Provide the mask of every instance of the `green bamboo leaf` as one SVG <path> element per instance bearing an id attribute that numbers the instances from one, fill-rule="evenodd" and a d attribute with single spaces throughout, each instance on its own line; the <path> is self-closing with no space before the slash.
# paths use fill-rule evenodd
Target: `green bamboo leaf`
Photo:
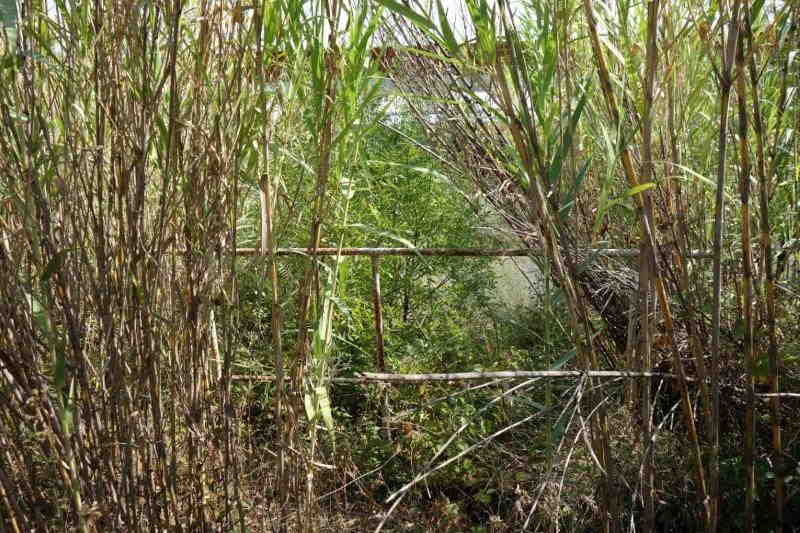
<path id="1" fill-rule="evenodd" d="M 576 349 L 571 349 L 566 352 L 556 361 L 550 366 L 549 370 L 558 370 L 571 361 L 575 358 L 577 353 Z"/>
<path id="2" fill-rule="evenodd" d="M 623 56 L 620 52 L 606 37 L 600 36 L 600 40 L 611 53 L 619 63 L 619 64 L 623 66 L 626 64 L 625 60 Z"/>
<path id="3" fill-rule="evenodd" d="M 563 205 L 560 209 L 560 213 L 562 220 L 566 220 L 574 204 L 575 198 L 580 190 L 585 179 L 588 174 L 588 170 L 591 160 L 587 160 L 579 172 L 574 184 L 570 188 Z"/>
<path id="4" fill-rule="evenodd" d="M 707 177 L 700 174 L 690 168 L 676 163 L 672 163 L 675 167 L 679 168 L 691 176 L 695 178 L 703 184 L 713 191 L 715 191 L 717 187 L 716 182 L 712 180 Z M 687 177 L 683 176 L 672 176 L 675 178 L 683 180 L 688 181 Z M 726 192 L 725 193 L 726 200 L 731 201 L 733 200 L 731 196 Z"/>
<path id="5" fill-rule="evenodd" d="M 600 223 L 605 215 L 614 207 L 618 207 L 622 208 L 626 210 L 630 210 L 623 200 L 619 199 L 614 199 L 610 200 L 601 201 L 599 206 L 598 206 L 594 229 L 595 233 L 599 231 Z"/>
<path id="6" fill-rule="evenodd" d="M 406 247 L 410 249 L 416 249 L 416 246 L 411 241 L 407 239 L 392 233 L 384 231 L 378 231 L 371 227 L 361 223 L 354 223 L 349 225 L 349 227 L 354 228 L 365 230 L 367 232 L 374 233 L 380 236 L 387 237 L 398 242 L 402 244 Z"/>
<path id="7" fill-rule="evenodd" d="M 642 192 L 655 187 L 655 183 L 651 182 L 640 184 L 632 188 L 627 191 L 626 196 L 631 197 Z"/>
<path id="8" fill-rule="evenodd" d="M 369 160 L 366 164 L 375 165 L 384 165 L 394 167 L 404 168 L 421 174 L 430 176 L 445 183 L 450 183 L 450 178 L 444 174 L 436 170 L 431 168 L 386 161 L 374 160 Z"/>
<path id="9" fill-rule="evenodd" d="M 73 426 L 73 417 L 74 411 L 73 407 L 74 393 L 74 379 L 70 384 L 69 389 L 63 392 L 62 406 L 59 410 L 59 417 L 64 432 L 68 434 L 70 433 Z"/>
<path id="10" fill-rule="evenodd" d="M 437 10 L 441 29 L 444 42 L 452 55 L 457 57 L 459 54 L 459 48 L 441 0 L 437 0 Z"/>
<path id="11" fill-rule="evenodd" d="M 324 369 L 323 363 L 327 354 L 330 342 L 330 336 L 332 316 L 330 293 L 326 293 L 322 307 L 322 313 L 316 328 L 312 342 L 312 353 L 317 369 Z"/>
<path id="12" fill-rule="evenodd" d="M 411 241 L 400 236 L 387 232 L 381 232 L 380 235 L 388 237 L 402 244 L 406 247 L 411 249 L 415 249 L 417 247 Z"/>
<path id="13" fill-rule="evenodd" d="M 70 405 L 66 405 L 59 410 L 59 418 L 64 432 L 70 435 L 73 421 L 73 410 Z"/>
<path id="14" fill-rule="evenodd" d="M 331 407 L 331 403 L 327 387 L 324 385 L 318 385 L 315 389 L 315 395 L 318 408 L 324 422 L 329 431 L 334 430 L 334 424 Z"/>
<path id="15" fill-rule="evenodd" d="M 475 30 L 477 43 L 481 61 L 493 61 L 497 48 L 496 13 L 494 6 L 490 8 L 489 3 L 485 0 L 467 0 L 466 3 L 471 20 Z"/>
<path id="16" fill-rule="evenodd" d="M 434 23 L 424 16 L 414 11 L 409 7 L 391 0 L 376 0 L 377 2 L 393 12 L 413 22 L 421 28 L 419 29 L 426 29 L 435 33 L 436 27 Z"/>
<path id="17" fill-rule="evenodd" d="M 752 21 L 757 21 L 761 15 L 761 11 L 765 2 L 762 0 L 757 0 L 751 5 L 750 12 L 750 17 Z"/>
<path id="18" fill-rule="evenodd" d="M 568 154 L 573 142 L 574 133 L 587 102 L 588 90 L 588 81 L 583 87 L 580 99 L 568 122 L 567 128 L 558 151 L 549 167 L 547 178 L 549 183 L 554 183 L 561 171 L 562 165 Z"/>
<path id="19" fill-rule="evenodd" d="M 33 322 L 38 328 L 41 333 L 48 339 L 53 339 L 53 332 L 51 328 L 47 311 L 35 296 L 29 294 Z"/>
<path id="20" fill-rule="evenodd" d="M 313 398 L 311 394 L 307 392 L 303 399 L 307 417 L 309 421 L 314 421 L 316 417 L 316 411 L 314 405 Z"/>
<path id="21" fill-rule="evenodd" d="M 552 83 L 555 77 L 558 56 L 547 49 L 543 59 L 543 74 L 538 77 L 535 111 L 540 122 L 545 130 L 551 129 L 552 118 L 544 116 L 544 110 L 547 109 L 547 105 L 552 95 L 551 91 Z"/>
<path id="22" fill-rule="evenodd" d="M 559 417 L 554 424 L 551 429 L 550 441 L 556 443 L 560 442 L 565 432 L 567 425 L 568 417 L 562 413 Z"/>

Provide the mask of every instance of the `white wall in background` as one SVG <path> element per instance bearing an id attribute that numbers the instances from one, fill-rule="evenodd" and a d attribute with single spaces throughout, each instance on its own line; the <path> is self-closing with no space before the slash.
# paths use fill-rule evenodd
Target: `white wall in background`
<path id="1" fill-rule="evenodd" d="M 511 308 L 526 305 L 530 305 L 534 302 L 533 295 L 534 291 L 541 287 L 543 282 L 542 274 L 538 267 L 529 257 L 503 257 L 494 261 L 492 267 L 496 277 L 496 282 L 494 298 L 499 303 Z"/>

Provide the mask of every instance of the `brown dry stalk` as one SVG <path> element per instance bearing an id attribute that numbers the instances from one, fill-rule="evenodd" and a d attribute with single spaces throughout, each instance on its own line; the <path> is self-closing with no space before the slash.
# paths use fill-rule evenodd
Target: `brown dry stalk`
<path id="1" fill-rule="evenodd" d="M 692 405 L 684 369 L 675 337 L 674 325 L 667 294 L 657 256 L 658 249 L 652 229 L 652 210 L 648 190 L 636 195 L 642 211 L 641 221 L 644 234 L 651 256 L 653 281 L 664 318 L 664 323 L 672 354 L 674 370 L 678 376 L 684 417 L 689 433 L 695 467 L 695 475 L 698 488 L 698 498 L 705 509 L 704 519 L 708 526 L 711 522 L 711 510 L 708 506 L 708 491 L 705 478 L 705 473 L 699 439 L 696 429 Z M 616 127 L 620 127 L 620 116 L 616 103 L 604 54 L 602 50 L 593 11 L 590 0 L 583 0 L 583 5 L 589 31 L 590 41 L 602 90 L 612 122 Z M 631 150 L 629 146 L 624 146 L 621 156 L 624 169 L 630 188 L 637 187 L 640 183 L 633 167 Z"/>
<path id="2" fill-rule="evenodd" d="M 26 22 L 20 32 L 30 57 L 48 55 L 37 32 L 47 24 L 58 24 L 59 65 L 29 59 L 2 73 L 4 81 L 0 90 L 2 188 L 12 201 L 0 221 L 0 233 L 14 240 L 0 252 L 0 329 L 5 342 L 11 327 L 24 343 L 4 344 L 1 351 L 3 421 L 16 410 L 23 414 L 3 436 L 3 473 L 15 476 L 15 486 L 0 484 L 26 519 L 18 523 L 23 530 L 52 530 L 51 519 L 81 530 L 179 529 L 184 522 L 203 529 L 219 517 L 210 513 L 209 482 L 220 471 L 211 467 L 216 441 L 209 432 L 214 411 L 208 408 L 208 357 L 213 351 L 208 302 L 217 282 L 216 243 L 227 226 L 231 184 L 238 147 L 219 128 L 222 113 L 236 130 L 236 115 L 226 113 L 238 102 L 241 70 L 230 70 L 220 62 L 216 15 L 210 17 L 202 61 L 178 54 L 186 29 L 178 2 L 138 5 L 96 2 L 86 18 L 66 16 L 45 20 L 34 2 L 26 2 Z M 238 486 L 234 453 L 220 474 L 233 486 Z M 54 388 L 50 369 L 53 361 L 63 361 L 63 371 Z M 10 109 L 32 118 L 21 126 L 7 119 Z M 36 512 L 36 501 L 51 501 L 57 514 Z M 211 92 L 201 79 L 216 76 L 220 90 Z M 31 455 L 43 461 L 44 473 L 30 467 Z M 8 266 L 21 264 L 31 284 Z M 39 322 L 31 300 L 41 306 L 46 319 Z M 219 519 L 233 524 L 229 505 Z M 17 439 L 34 426 L 41 435 Z M 42 473 L 53 478 L 40 488 Z M 6 172 L 17 166 L 16 180 Z M 189 476 L 186 465 L 197 467 Z"/>
<path id="3" fill-rule="evenodd" d="M 287 465 L 287 451 L 291 443 L 284 419 L 284 409 L 286 396 L 284 375 L 285 369 L 282 341 L 282 331 L 279 283 L 275 250 L 276 246 L 274 238 L 274 208 L 273 191 L 275 187 L 270 165 L 271 157 L 269 150 L 271 138 L 273 133 L 271 119 L 274 101 L 267 105 L 265 91 L 259 91 L 260 108 L 266 110 L 261 130 L 261 144 L 264 160 L 264 171 L 259 181 L 260 219 L 261 225 L 260 254 L 269 256 L 268 270 L 271 292 L 271 330 L 276 378 L 274 414 L 279 443 L 278 450 L 278 497 L 282 505 L 289 501 L 289 485 Z M 262 34 L 264 10 L 267 6 L 263 3 L 256 6 L 254 17 L 254 26 L 256 30 L 256 65 L 258 78 L 262 84 L 266 83 L 267 77 L 265 71 L 264 46 Z"/>
<path id="4" fill-rule="evenodd" d="M 753 263 L 751 239 L 750 196 L 750 175 L 751 169 L 749 152 L 747 102 L 744 44 L 744 32 L 740 32 L 738 49 L 736 56 L 736 85 L 739 128 L 739 148 L 740 172 L 739 181 L 741 205 L 743 291 L 744 343 L 747 380 L 746 415 L 743 448 L 743 457 L 745 469 L 745 517 L 744 532 L 751 533 L 755 528 L 754 507 L 756 494 L 754 453 L 755 443 L 755 361 L 753 342 Z M 748 11 L 747 1 L 743 10 Z"/>
<path id="5" fill-rule="evenodd" d="M 646 66 L 644 90 L 644 111 L 642 123 L 642 151 L 643 157 L 642 180 L 646 183 L 656 181 L 653 162 L 652 135 L 654 107 L 654 89 L 658 64 L 657 34 L 660 3 L 655 0 L 648 3 L 648 15 L 646 53 Z M 643 232 L 641 239 L 642 256 L 640 258 L 639 312 L 641 343 L 641 353 L 638 359 L 638 370 L 652 369 L 650 305 L 651 277 L 654 269 L 647 235 Z M 654 498 L 654 467 L 652 454 L 646 450 L 642 473 L 642 482 L 644 517 L 644 531 L 653 530 L 655 521 Z M 646 384 L 640 388 L 640 413 L 642 428 L 642 443 L 649 448 L 652 432 L 652 411 L 650 392 L 650 387 Z M 647 195 L 645 202 L 650 201 Z"/>
<path id="6" fill-rule="evenodd" d="M 685 318 L 683 322 L 686 328 L 699 380 L 701 404 L 707 434 L 711 433 L 712 420 L 710 414 L 711 396 L 707 379 L 705 359 L 705 341 L 701 334 L 696 311 L 691 303 L 684 307 Z M 674 65 L 676 58 L 671 58 L 670 73 L 668 83 L 667 120 L 670 138 L 670 175 L 675 175 L 675 168 L 682 163 L 680 146 L 678 142 L 678 131 L 675 121 L 676 91 L 676 78 L 681 70 Z M 674 180 L 674 197 L 673 232 L 680 251 L 688 250 L 690 242 L 689 235 L 689 227 L 686 214 L 688 210 L 684 199 L 680 180 Z M 678 273 L 677 279 L 678 293 L 684 300 L 689 297 L 691 290 L 687 260 L 689 256 L 684 253 L 672 254 L 676 261 Z M 670 11 L 667 17 L 668 28 L 674 43 L 667 49 L 671 50 L 676 47 L 674 41 L 674 29 Z"/>
<path id="7" fill-rule="evenodd" d="M 715 198 L 713 257 L 713 294 L 711 360 L 712 427 L 709 463 L 709 477 L 712 512 L 709 531 L 713 532 L 717 530 L 719 519 L 719 467 L 720 445 L 719 425 L 720 419 L 720 389 L 721 327 L 722 293 L 722 253 L 725 206 L 725 183 L 727 166 L 726 161 L 729 104 L 733 85 L 733 75 L 740 28 L 739 13 L 739 0 L 734 0 L 732 9 L 728 12 L 727 5 L 720 5 L 721 15 L 727 18 L 728 33 L 726 37 L 723 31 L 722 47 L 722 68 L 718 71 L 717 80 L 720 87 L 716 193 Z"/>
<path id="8" fill-rule="evenodd" d="M 756 142 L 756 167 L 759 183 L 760 237 L 762 268 L 760 269 L 764 276 L 764 296 L 766 300 L 766 319 L 768 334 L 768 353 L 772 393 L 777 394 L 781 390 L 779 377 L 780 363 L 777 346 L 776 327 L 776 295 L 772 253 L 771 228 L 769 217 L 769 201 L 773 179 L 772 164 L 768 173 L 765 151 L 767 135 L 762 116 L 759 86 L 759 74 L 756 65 L 756 55 L 753 32 L 749 12 L 745 9 L 745 29 L 748 46 L 748 55 L 747 59 L 753 112 L 753 126 Z M 771 425 L 774 469 L 775 505 L 777 531 L 782 531 L 783 523 L 783 505 L 785 493 L 780 418 L 780 396 L 776 395 L 770 398 L 771 408 Z M 778 109 L 783 110 L 785 94 L 782 88 Z M 786 84 L 786 72 L 784 63 L 782 87 Z M 780 119 L 776 123 L 776 133 L 780 131 Z M 776 135 L 775 142 L 779 142 Z"/>

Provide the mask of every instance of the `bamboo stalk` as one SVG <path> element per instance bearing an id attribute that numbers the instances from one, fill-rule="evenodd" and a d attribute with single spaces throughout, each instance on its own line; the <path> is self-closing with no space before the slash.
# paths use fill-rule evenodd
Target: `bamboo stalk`
<path id="1" fill-rule="evenodd" d="M 721 349 L 722 266 L 722 249 L 725 203 L 726 156 L 728 127 L 728 112 L 733 80 L 732 76 L 736 52 L 738 47 L 739 19 L 739 0 L 734 0 L 727 37 L 723 42 L 723 64 L 717 78 L 720 86 L 717 175 L 715 206 L 713 252 L 713 287 L 711 371 L 712 418 L 711 451 L 709 461 L 709 475 L 711 506 L 711 521 L 709 529 L 712 533 L 717 530 L 719 518 L 719 465 L 720 443 L 719 427 L 720 399 L 719 372 Z"/>
<path id="2" fill-rule="evenodd" d="M 777 526 L 776 531 L 782 532 L 783 519 L 784 480 L 782 469 L 782 450 L 780 421 L 779 364 L 775 323 L 776 312 L 775 299 L 775 282 L 772 261 L 772 246 L 770 230 L 769 207 L 771 172 L 767 172 L 766 158 L 765 154 L 766 130 L 762 117 L 759 87 L 759 72 L 756 66 L 754 42 L 749 12 L 745 9 L 745 16 L 748 47 L 748 70 L 753 106 L 753 124 L 756 141 L 756 166 L 759 182 L 760 242 L 762 253 L 766 306 L 766 319 L 768 334 L 768 352 L 772 392 L 771 401 L 771 414 L 773 461 L 776 472 L 774 481 L 775 493 L 775 507 Z"/>
<path id="3" fill-rule="evenodd" d="M 315 147 L 313 207 L 310 214 L 311 222 L 308 235 L 308 249 L 315 250 L 319 248 L 324 228 L 330 214 L 329 188 L 335 173 L 336 138 L 338 123 L 337 112 L 340 88 L 346 90 L 340 84 L 341 76 L 339 31 L 328 31 L 326 40 L 322 25 L 313 30 L 321 33 L 311 36 L 311 51 L 317 55 L 317 63 L 312 61 L 312 74 L 311 93 L 316 100 L 311 131 L 319 139 Z M 321 296 L 320 263 L 311 260 L 307 264 L 298 290 L 297 305 L 297 338 L 295 367 L 292 386 L 297 392 L 307 380 L 306 376 L 310 367 L 318 362 L 311 358 L 319 355 L 311 347 L 311 325 L 316 320 L 321 320 L 325 313 L 319 311 L 327 305 Z M 305 466 L 305 495 L 299 506 L 299 531 L 309 533 L 315 529 L 313 517 L 316 505 L 314 495 L 315 471 Z M 331 0 L 317 4 L 325 24 L 334 29 L 340 25 L 343 3 L 338 0 Z M 304 459 L 313 463 L 317 450 L 317 433 L 316 424 L 310 423 L 306 434 L 307 448 Z"/>
<path id="4" fill-rule="evenodd" d="M 658 23 L 660 4 L 658 0 L 651 0 L 647 5 L 648 16 L 647 22 L 646 65 L 644 92 L 644 110 L 642 124 L 642 182 L 655 182 L 653 161 L 652 137 L 655 77 L 658 66 L 658 52 L 657 45 Z M 642 428 L 642 443 L 645 448 L 645 455 L 641 471 L 644 514 L 643 531 L 653 531 L 655 523 L 654 492 L 654 482 L 655 478 L 653 456 L 650 445 L 652 437 L 652 421 L 650 387 L 648 382 L 640 387 L 640 412 Z M 653 256 L 648 238 L 643 226 L 640 244 L 642 251 L 640 258 L 640 309 L 639 316 L 642 336 L 641 351 L 637 367 L 641 371 L 652 367 L 650 304 L 650 296 L 652 291 L 651 276 L 654 269 L 651 260 Z M 643 211 L 639 217 L 645 216 Z"/>
<path id="5" fill-rule="evenodd" d="M 740 185 L 742 242 L 743 292 L 744 345 L 747 380 L 746 385 L 747 390 L 744 440 L 743 445 L 743 457 L 745 468 L 745 520 L 744 529 L 745 533 L 753 532 L 755 525 L 754 508 L 756 492 L 754 455 L 755 441 L 755 362 L 753 343 L 753 323 L 752 312 L 753 286 L 752 282 L 753 262 L 751 243 L 751 225 L 749 199 L 750 195 L 750 176 L 751 168 L 749 154 L 747 105 L 746 90 L 746 77 L 744 58 L 744 32 L 740 32 L 738 49 L 736 55 L 736 83 L 739 130 Z M 743 9 L 748 10 L 747 1 Z"/>
<path id="6" fill-rule="evenodd" d="M 265 169 L 259 180 L 260 220 L 261 224 L 260 247 L 253 252 L 268 257 L 268 274 L 271 291 L 271 330 L 276 378 L 274 414 L 279 444 L 277 452 L 278 456 L 278 495 L 281 505 L 289 501 L 289 476 L 287 464 L 287 450 L 291 445 L 284 413 L 286 396 L 284 358 L 281 334 L 282 330 L 280 297 L 274 235 L 274 220 L 273 177 L 271 172 L 269 148 L 272 136 L 271 106 L 267 105 L 266 92 L 262 90 L 259 94 L 259 107 L 266 111 L 260 134 L 260 141 L 265 161 Z M 257 74 L 261 84 L 266 83 L 263 29 L 263 17 L 268 7 L 266 3 L 258 3 L 255 10 L 254 23 L 257 50 L 256 55 Z"/>
<path id="7" fill-rule="evenodd" d="M 689 270 L 685 259 L 687 255 L 675 254 L 678 273 L 677 279 L 678 293 L 685 303 L 683 310 L 683 323 L 689 338 L 689 342 L 697 371 L 702 407 L 707 414 L 704 418 L 707 433 L 711 433 L 711 423 L 710 410 L 711 396 L 706 377 L 705 352 L 706 340 L 701 334 L 699 321 L 692 302 L 687 302 L 691 292 Z M 682 163 L 682 156 L 678 138 L 678 128 L 675 117 L 676 95 L 676 85 L 675 78 L 679 69 L 671 68 L 672 73 L 669 79 L 667 109 L 667 120 L 670 139 L 670 151 L 671 157 L 669 175 L 673 175 Z M 690 241 L 689 228 L 686 215 L 687 210 L 680 181 L 670 180 L 674 187 L 675 199 L 675 211 L 673 221 L 673 231 L 678 243 L 677 250 L 688 250 Z M 668 19 L 669 31 L 674 42 L 676 32 L 670 15 Z M 671 58 L 670 65 L 674 65 L 677 58 Z M 675 42 L 669 47 L 674 50 Z"/>
<path id="8" fill-rule="evenodd" d="M 657 257 L 658 249 L 653 231 L 652 210 L 648 190 L 636 195 L 637 201 L 642 208 L 641 225 L 647 239 L 649 251 L 652 255 L 653 282 L 663 315 L 672 354 L 674 370 L 678 373 L 681 394 L 681 402 L 685 421 L 689 434 L 695 466 L 695 475 L 698 488 L 698 499 L 705 508 L 704 520 L 707 527 L 711 522 L 711 511 L 708 505 L 708 494 L 699 439 L 696 429 L 694 413 L 684 370 L 675 337 L 673 320 L 668 298 Z M 619 111 L 617 107 L 610 76 L 602 49 L 590 0 L 583 0 L 583 5 L 589 31 L 590 41 L 603 94 L 614 125 L 618 128 L 621 123 Z M 626 177 L 631 188 L 637 187 L 640 183 L 633 168 L 633 158 L 629 146 L 623 146 L 621 158 Z"/>

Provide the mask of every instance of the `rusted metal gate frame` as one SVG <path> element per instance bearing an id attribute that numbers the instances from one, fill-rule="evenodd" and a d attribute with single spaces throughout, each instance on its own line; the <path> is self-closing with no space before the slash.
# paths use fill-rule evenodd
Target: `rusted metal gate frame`
<path id="1" fill-rule="evenodd" d="M 377 382 L 394 383 L 418 383 L 430 381 L 467 381 L 479 379 L 496 379 L 500 378 L 527 379 L 534 377 L 574 377 L 584 375 L 588 372 L 570 371 L 517 371 L 426 374 L 385 374 L 385 358 L 380 277 L 380 259 L 384 256 L 455 257 L 519 257 L 543 255 L 542 250 L 530 248 L 502 249 L 478 248 L 337 248 L 330 247 L 313 249 L 292 247 L 275 249 L 274 255 L 283 257 L 290 256 L 367 256 L 371 258 L 372 268 L 372 293 L 374 316 L 376 349 L 375 364 L 379 373 L 362 373 L 353 378 L 333 378 L 334 381 L 361 383 Z M 608 248 L 586 249 L 587 254 L 603 257 L 636 257 L 640 254 L 640 249 Z M 649 372 L 619 372 L 595 371 L 587 373 L 597 377 L 651 377 L 655 376 L 672 377 L 665 374 L 656 374 Z M 267 257 L 272 255 L 257 248 L 237 248 L 236 256 L 256 256 Z M 238 375 L 231 377 L 235 380 L 272 381 L 274 376 L 254 376 Z M 691 250 L 687 257 L 698 259 L 707 259 L 712 257 L 711 252 L 704 250 Z"/>

